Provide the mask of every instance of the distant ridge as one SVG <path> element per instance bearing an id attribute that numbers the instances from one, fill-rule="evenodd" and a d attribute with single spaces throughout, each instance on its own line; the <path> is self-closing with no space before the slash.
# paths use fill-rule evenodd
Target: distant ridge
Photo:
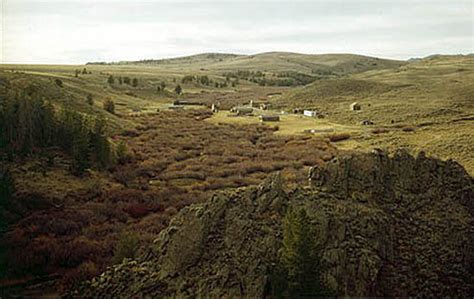
<path id="1" fill-rule="evenodd" d="M 174 68 L 185 69 L 191 71 L 213 71 L 221 73 L 225 72 L 244 71 L 258 71 L 274 73 L 294 72 L 318 76 L 337 76 L 377 69 L 397 68 L 407 63 L 407 61 L 393 60 L 354 54 L 305 54 L 286 52 L 267 52 L 249 55 L 245 55 L 226 53 L 205 53 L 181 57 L 161 59 L 150 59 L 135 61 L 126 61 L 106 63 L 107 62 L 92 62 L 87 64 L 116 65 L 144 65 L 168 68 Z"/>

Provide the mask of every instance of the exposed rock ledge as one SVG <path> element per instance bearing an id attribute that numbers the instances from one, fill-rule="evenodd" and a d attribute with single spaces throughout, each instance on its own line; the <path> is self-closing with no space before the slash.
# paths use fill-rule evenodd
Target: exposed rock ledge
<path id="1" fill-rule="evenodd" d="M 261 186 L 243 188 L 216 194 L 205 203 L 193 205 L 182 210 L 172 221 L 169 227 L 160 233 L 149 253 L 139 261 L 128 261 L 111 269 L 89 282 L 75 293 L 84 296 L 157 297 L 162 296 L 195 297 L 201 295 L 212 297 L 239 297 L 259 298 L 267 296 L 269 268 L 276 260 L 282 236 L 282 220 L 288 206 L 306 208 L 316 232 L 315 238 L 323 245 L 322 255 L 325 268 L 323 276 L 328 286 L 339 295 L 362 296 L 405 296 L 466 297 L 474 294 L 474 230 L 473 226 L 474 200 L 473 178 L 456 162 L 433 159 L 421 154 L 416 158 L 403 151 L 391 156 L 379 151 L 366 154 L 353 154 L 337 158 L 322 168 L 312 168 L 309 174 L 310 186 L 285 193 L 278 175 L 272 175 Z"/>

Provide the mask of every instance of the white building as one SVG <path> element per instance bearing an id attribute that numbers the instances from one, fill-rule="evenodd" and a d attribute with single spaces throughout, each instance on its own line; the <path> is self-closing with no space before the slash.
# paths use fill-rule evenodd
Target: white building
<path id="1" fill-rule="evenodd" d="M 306 116 L 313 117 L 317 117 L 318 113 L 317 111 L 311 110 L 304 110 L 303 114 Z"/>

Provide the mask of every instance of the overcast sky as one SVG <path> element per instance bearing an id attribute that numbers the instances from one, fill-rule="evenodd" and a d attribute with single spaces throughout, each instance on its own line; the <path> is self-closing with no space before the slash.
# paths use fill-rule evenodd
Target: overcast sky
<path id="1" fill-rule="evenodd" d="M 316 54 L 323 53 L 353 53 L 399 59 L 424 56 L 436 53 L 449 54 L 474 53 L 474 0 L 417 0 L 313 1 L 230 1 L 223 0 L 211 2 L 198 1 L 88 0 L 0 0 L 2 13 L 1 56 L 2 63 L 84 63 L 90 61 L 107 61 L 134 60 L 180 56 L 205 52 L 226 52 L 246 54 L 273 51 L 287 51 Z"/>

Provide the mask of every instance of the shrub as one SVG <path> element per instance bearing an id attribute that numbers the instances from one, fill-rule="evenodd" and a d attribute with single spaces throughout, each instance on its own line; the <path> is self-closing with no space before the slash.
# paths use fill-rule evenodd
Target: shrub
<path id="1" fill-rule="evenodd" d="M 74 289 L 78 287 L 83 282 L 90 279 L 99 274 L 99 268 L 94 262 L 90 261 L 84 262 L 75 269 L 66 273 L 62 279 L 65 289 Z"/>
<path id="2" fill-rule="evenodd" d="M 55 79 L 55 84 L 60 87 L 62 88 L 63 87 L 63 83 L 62 80 L 58 79 Z"/>
<path id="3" fill-rule="evenodd" d="M 106 111 L 112 114 L 115 114 L 115 104 L 113 100 L 109 99 L 108 99 L 104 101 L 103 106 Z"/>
<path id="4" fill-rule="evenodd" d="M 94 103 L 92 94 L 88 94 L 87 97 L 87 104 L 90 104 L 88 105 L 93 106 Z"/>
<path id="5" fill-rule="evenodd" d="M 118 145 L 116 150 L 117 162 L 122 165 L 128 163 L 132 160 L 132 155 L 129 150 L 125 142 L 123 141 L 121 141 Z"/>
<path id="6" fill-rule="evenodd" d="M 120 263 L 126 258 L 135 259 L 138 255 L 140 245 L 138 235 L 134 233 L 129 232 L 122 234 L 115 248 L 114 252 L 113 261 L 115 264 Z"/>
<path id="7" fill-rule="evenodd" d="M 413 127 L 404 127 L 403 126 L 402 131 L 407 132 L 411 132 L 415 131 L 415 128 Z"/>
<path id="8" fill-rule="evenodd" d="M 133 78 L 132 82 L 132 86 L 135 87 L 139 86 L 138 85 L 138 79 L 137 78 Z"/>

